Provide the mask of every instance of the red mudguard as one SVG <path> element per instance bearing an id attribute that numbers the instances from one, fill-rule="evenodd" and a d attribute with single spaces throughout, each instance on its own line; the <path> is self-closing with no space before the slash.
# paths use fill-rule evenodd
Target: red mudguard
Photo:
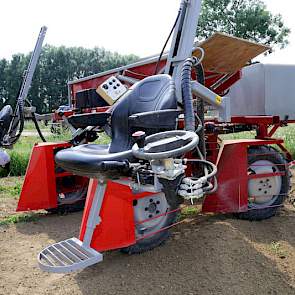
<path id="1" fill-rule="evenodd" d="M 152 193 L 147 193 L 133 194 L 129 186 L 120 184 L 110 181 L 108 183 L 100 213 L 101 223 L 96 228 L 92 238 L 91 247 L 99 251 L 104 251 L 126 247 L 136 243 L 134 215 L 133 210 L 133 201 L 154 194 Z M 87 222 L 90 210 L 93 200 L 97 184 L 97 180 L 90 180 L 87 198 L 82 221 L 80 233 L 80 240 L 83 241 L 86 229 Z"/>
<path id="2" fill-rule="evenodd" d="M 16 211 L 23 211 L 43 209 L 56 208 L 57 204 L 56 178 L 54 156 L 56 150 L 67 148 L 71 144 L 64 142 L 60 143 L 41 143 L 34 146 L 32 152 L 26 173 L 20 197 Z"/>
<path id="3" fill-rule="evenodd" d="M 242 139 L 240 140 L 225 140 L 219 152 L 217 162 L 218 174 L 217 172 L 218 185 L 218 189 L 216 193 L 208 195 L 204 200 L 202 210 L 204 212 L 229 213 L 242 212 L 248 211 L 248 183 L 249 179 L 248 170 L 248 146 L 277 144 L 282 142 L 282 140 L 270 139 L 271 140 Z"/>

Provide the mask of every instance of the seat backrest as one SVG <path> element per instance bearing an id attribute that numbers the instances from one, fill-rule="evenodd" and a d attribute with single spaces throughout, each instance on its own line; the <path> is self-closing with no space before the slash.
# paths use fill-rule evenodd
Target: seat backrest
<path id="1" fill-rule="evenodd" d="M 110 147 L 110 152 L 112 153 L 119 152 L 130 149 L 133 143 L 132 138 L 132 131 L 128 123 L 128 117 L 134 114 L 153 111 L 171 109 L 177 109 L 177 102 L 175 92 L 175 85 L 172 79 L 169 75 L 157 75 L 155 76 L 148 77 L 137 83 L 120 99 L 118 103 L 114 106 L 111 119 L 112 137 L 112 141 Z M 155 125 L 155 132 L 159 132 L 156 129 Z M 170 127 L 175 129 L 175 126 Z"/>

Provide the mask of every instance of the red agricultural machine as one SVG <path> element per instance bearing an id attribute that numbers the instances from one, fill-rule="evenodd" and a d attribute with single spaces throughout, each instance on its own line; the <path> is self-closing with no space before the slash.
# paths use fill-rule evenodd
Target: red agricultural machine
<path id="1" fill-rule="evenodd" d="M 71 238 L 46 247 L 38 256 L 39 265 L 44 270 L 51 272 L 69 272 L 85 268 L 102 260 L 102 252 L 115 249 L 131 254 L 150 250 L 162 244 L 169 236 L 169 228 L 178 223 L 177 216 L 184 201 L 203 200 L 202 212 L 234 213 L 240 218 L 251 220 L 261 220 L 272 217 L 285 200 L 289 190 L 289 164 L 292 160 L 281 139 L 272 138 L 276 129 L 288 122 L 289 110 L 282 110 L 276 115 L 269 115 L 269 109 L 250 112 L 250 106 L 238 109 L 239 104 L 243 105 L 240 96 L 230 98 L 228 91 L 234 84 L 243 87 L 242 68 L 253 58 L 270 48 L 218 33 L 202 43 L 194 43 L 195 31 L 202 1 L 194 0 L 182 0 L 173 29 L 174 34 L 169 52 L 142 60 L 136 63 L 69 83 L 72 104 L 76 110 L 57 114 L 68 123 L 74 133 L 71 142 L 38 144 L 33 149 L 18 206 L 18 211 L 41 209 L 55 210 L 64 209 L 75 210 L 85 206 L 79 239 Z M 256 130 L 256 139 L 220 140 L 219 134 Z M 102 131 L 110 136 L 112 142 L 108 145 L 94 143 Z M 270 96 L 256 99 L 265 105 Z M 246 69 L 251 74 L 256 65 L 248 65 Z"/>

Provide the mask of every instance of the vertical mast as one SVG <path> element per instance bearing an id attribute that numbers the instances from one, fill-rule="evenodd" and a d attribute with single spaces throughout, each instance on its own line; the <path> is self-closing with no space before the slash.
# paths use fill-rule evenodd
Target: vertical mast
<path id="1" fill-rule="evenodd" d="M 173 38 L 170 49 L 165 70 L 165 74 L 170 74 L 173 78 L 176 84 L 176 89 L 177 97 L 178 101 L 182 101 L 180 80 L 181 68 L 184 60 L 191 56 L 195 38 L 198 21 L 201 9 L 201 0 L 182 0 L 180 6 L 180 15 L 178 19 L 177 24 L 175 28 Z"/>

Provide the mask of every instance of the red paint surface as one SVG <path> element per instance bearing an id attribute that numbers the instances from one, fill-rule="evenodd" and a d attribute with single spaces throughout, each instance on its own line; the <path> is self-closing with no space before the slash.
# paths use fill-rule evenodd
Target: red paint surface
<path id="1" fill-rule="evenodd" d="M 55 150 L 65 148 L 71 146 L 67 143 L 63 142 L 61 143 L 41 143 L 34 146 L 32 152 L 26 173 L 20 197 L 16 211 L 23 211 L 54 208 L 57 207 L 57 198 L 55 168 L 54 156 Z"/>
<path id="2" fill-rule="evenodd" d="M 133 194 L 129 186 L 124 185 L 109 181 L 108 182 L 100 214 L 101 222 L 96 228 L 94 232 L 91 244 L 91 247 L 99 251 L 104 251 L 113 249 L 117 249 L 129 246 L 136 243 L 133 207 L 133 201 L 153 194 L 151 193 L 147 193 Z M 87 221 L 92 204 L 97 184 L 97 180 L 90 180 L 87 198 L 80 231 L 80 240 L 83 241 L 86 229 Z"/>
<path id="3" fill-rule="evenodd" d="M 260 145 L 278 144 L 282 141 L 273 139 L 271 140 L 252 140 L 242 139 L 240 140 L 230 140 L 224 141 L 220 149 L 217 162 L 216 161 L 218 171 L 217 175 L 218 183 L 218 189 L 216 193 L 206 196 L 203 203 L 202 211 L 205 212 L 226 213 L 243 212 L 248 211 L 248 183 L 249 179 L 248 172 L 248 146 Z"/>

